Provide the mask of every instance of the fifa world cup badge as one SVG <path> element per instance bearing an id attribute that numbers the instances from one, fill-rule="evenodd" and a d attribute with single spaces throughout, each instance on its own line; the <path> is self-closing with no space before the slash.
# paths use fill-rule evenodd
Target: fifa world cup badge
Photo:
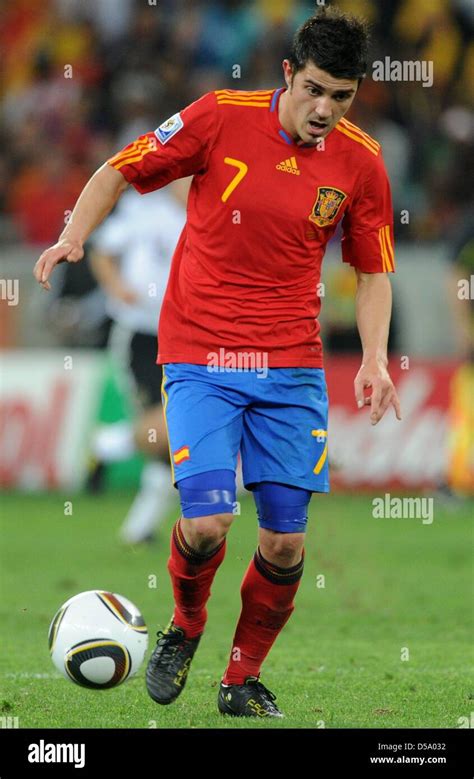
<path id="1" fill-rule="evenodd" d="M 184 125 L 180 113 L 177 113 L 164 122 L 154 131 L 157 138 L 164 146 Z"/>

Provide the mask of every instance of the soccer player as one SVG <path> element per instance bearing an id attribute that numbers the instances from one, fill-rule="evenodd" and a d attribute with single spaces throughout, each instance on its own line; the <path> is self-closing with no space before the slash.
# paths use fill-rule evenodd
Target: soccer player
<path id="1" fill-rule="evenodd" d="M 181 179 L 143 199 L 132 189 L 125 194 L 114 213 L 94 235 L 90 261 L 92 270 L 106 294 L 106 310 L 113 321 L 109 343 L 124 391 L 135 412 L 134 424 L 123 421 L 101 427 L 96 431 L 92 445 L 95 457 L 100 465 L 125 459 L 138 449 L 145 455 L 139 490 L 128 512 L 120 532 L 121 539 L 128 544 L 137 544 L 149 539 L 168 512 L 175 493 L 170 480 L 168 445 L 161 404 L 161 366 L 156 364 L 156 327 L 172 256 L 185 221 L 185 205 L 188 193 L 187 180 Z M 155 432 L 154 440 L 150 441 L 150 429 Z"/>
<path id="2" fill-rule="evenodd" d="M 242 607 L 218 696 L 218 710 L 233 716 L 282 717 L 273 693 L 259 680 L 262 664 L 294 609 L 294 600 L 303 573 L 305 529 L 311 493 L 328 491 L 327 395 L 318 322 L 320 303 L 317 290 L 325 247 L 340 221 L 343 227 L 342 254 L 357 275 L 356 314 L 362 345 L 362 364 L 354 382 L 357 407 L 370 406 L 370 423 L 377 424 L 391 405 L 400 419 L 399 400 L 387 370 L 387 341 L 391 308 L 391 288 L 388 274 L 394 270 L 391 194 L 379 143 L 345 118 L 366 72 L 368 38 L 362 21 L 329 9 L 311 18 L 297 31 L 290 55 L 282 64 L 286 87 L 252 92 L 221 89 L 207 94 L 120 152 L 97 172 L 86 187 L 59 242 L 41 256 L 35 268 L 36 279 L 46 288 L 56 262 L 80 260 L 83 242 L 129 183 L 144 194 L 180 177 L 194 175 L 188 202 L 187 222 L 176 249 L 160 317 L 158 362 L 163 365 L 163 396 L 174 482 L 179 491 L 183 514 L 173 528 L 168 566 L 176 605 L 168 627 L 160 632 L 145 677 L 149 694 L 157 703 L 170 704 L 184 689 L 192 659 L 205 628 L 211 584 L 226 552 L 226 537 L 234 518 L 236 457 L 240 448 L 245 486 L 253 492 L 258 516 L 258 546 L 241 585 Z"/>

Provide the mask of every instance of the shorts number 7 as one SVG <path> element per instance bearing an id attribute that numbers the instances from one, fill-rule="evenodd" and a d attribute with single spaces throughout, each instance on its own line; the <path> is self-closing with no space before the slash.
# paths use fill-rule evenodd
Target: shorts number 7
<path id="1" fill-rule="evenodd" d="M 221 197 L 222 202 L 226 202 L 232 193 L 248 172 L 248 166 L 244 162 L 231 158 L 227 157 L 223 159 L 226 165 L 227 164 L 238 168 L 238 172 L 227 187 Z"/>

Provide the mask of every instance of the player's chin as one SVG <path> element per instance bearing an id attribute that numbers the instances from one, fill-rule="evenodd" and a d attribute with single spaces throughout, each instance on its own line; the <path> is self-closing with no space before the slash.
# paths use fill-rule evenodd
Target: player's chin
<path id="1" fill-rule="evenodd" d="M 333 126 L 327 126 L 327 127 L 316 132 L 306 129 L 303 134 L 305 141 L 305 143 L 310 144 L 315 146 L 328 136 Z"/>

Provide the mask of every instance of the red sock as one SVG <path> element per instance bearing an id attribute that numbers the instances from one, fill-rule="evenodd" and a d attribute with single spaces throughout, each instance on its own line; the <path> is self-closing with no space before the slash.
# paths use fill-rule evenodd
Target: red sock
<path id="1" fill-rule="evenodd" d="M 173 619 L 175 624 L 183 628 L 188 638 L 193 638 L 202 633 L 207 619 L 207 610 L 205 606 L 209 598 L 211 585 L 218 567 L 224 559 L 226 547 L 226 538 L 216 548 L 209 553 L 204 555 L 197 552 L 188 545 L 180 527 L 179 519 L 173 529 L 171 540 L 171 554 L 168 560 L 168 570 L 170 574 L 173 588 L 175 604 Z"/>
<path id="2" fill-rule="evenodd" d="M 261 666 L 277 637 L 294 610 L 293 602 L 303 573 L 304 551 L 300 563 L 290 568 L 280 568 L 265 560 L 258 549 L 246 572 L 241 586 L 242 608 L 234 637 L 230 660 L 223 679 L 224 684 L 242 684 L 248 676 L 259 676 Z"/>

